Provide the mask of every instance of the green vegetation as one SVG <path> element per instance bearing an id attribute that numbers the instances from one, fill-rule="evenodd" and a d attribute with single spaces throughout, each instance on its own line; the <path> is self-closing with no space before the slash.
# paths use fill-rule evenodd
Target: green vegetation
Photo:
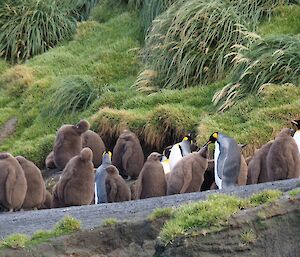
<path id="1" fill-rule="evenodd" d="M 228 195 L 218 194 L 210 195 L 208 200 L 190 204 L 187 204 L 173 210 L 171 217 L 165 224 L 159 236 L 164 244 L 168 244 L 176 238 L 181 236 L 185 236 L 193 233 L 194 230 L 198 230 L 208 232 L 214 232 L 219 231 L 227 226 L 227 222 L 232 215 L 246 208 L 255 207 L 262 204 L 270 204 L 282 196 L 282 192 L 277 190 L 266 190 L 253 195 L 247 199 L 242 199 L 238 197 Z M 253 243 L 256 239 L 256 235 L 250 230 L 241 234 L 242 241 L 246 243 Z"/>
<path id="2" fill-rule="evenodd" d="M 117 219 L 111 218 L 104 220 L 102 224 L 104 226 L 109 226 L 116 225 L 118 223 Z"/>
<path id="3" fill-rule="evenodd" d="M 70 216 L 66 216 L 63 218 L 56 224 L 54 229 L 49 231 L 41 230 L 36 231 L 32 236 L 31 239 L 29 236 L 22 234 L 16 233 L 18 234 L 13 234 L 5 238 L 4 240 L 0 241 L 0 249 L 3 248 L 23 248 L 29 246 L 35 245 L 50 240 L 51 238 L 58 237 L 64 235 L 73 233 L 80 230 L 81 224 L 80 226 L 80 221 Z"/>
<path id="4" fill-rule="evenodd" d="M 54 48 L 44 53 L 29 59 L 23 65 L 11 65 L 0 59 L 0 124 L 4 125 L 11 117 L 17 117 L 18 121 L 16 132 L 2 143 L 0 150 L 24 156 L 43 168 L 45 159 L 52 148 L 56 130 L 63 124 L 73 124 L 84 118 L 90 121 L 93 130 L 97 132 L 108 142 L 112 143 L 124 128 L 129 128 L 138 135 L 144 145 L 158 151 L 164 147 L 181 139 L 187 131 L 198 132 L 197 144 L 201 145 L 213 131 L 217 130 L 236 138 L 239 143 L 248 143 L 248 155 L 265 142 L 273 138 L 282 127 L 291 125 L 286 121 L 299 115 L 298 68 L 292 70 L 287 62 L 296 50 L 299 31 L 299 5 L 288 6 L 285 1 L 270 0 L 258 1 L 225 0 L 219 1 L 187 1 L 159 0 L 151 1 L 129 0 L 104 0 L 95 5 L 96 1 L 90 0 L 70 0 L 63 3 L 70 12 L 70 16 L 82 21 L 85 11 L 80 7 L 85 6 L 91 14 L 87 21 L 77 23 L 77 29 L 71 41 L 62 41 Z M 231 58 L 241 56 L 227 55 L 234 51 L 231 47 L 233 41 L 237 41 L 258 53 L 264 54 L 260 48 L 263 44 L 265 53 L 276 54 L 264 58 L 264 63 L 260 66 L 253 66 L 253 72 L 268 68 L 273 60 L 271 72 L 261 71 L 265 76 L 260 77 L 266 87 L 253 83 L 254 76 L 249 76 L 242 68 L 233 81 Z M 217 113 L 219 106 L 215 106 L 211 101 L 216 92 L 228 85 L 247 78 L 245 85 L 245 97 L 231 106 L 225 113 Z M 289 43 L 283 59 L 275 49 L 284 41 Z M 250 59 L 249 52 L 240 48 L 239 53 Z M 268 86 L 270 82 L 275 83 L 293 82 L 295 85 L 288 84 Z M 77 8 L 84 13 L 75 17 L 73 11 Z M 263 89 L 258 97 L 254 91 L 258 88 Z M 149 31 L 144 42 L 144 32 L 149 26 Z M 170 18 L 176 12 L 176 20 Z M 238 88 L 231 88 L 229 94 Z M 277 77 L 279 73 L 285 77 Z"/>
<path id="5" fill-rule="evenodd" d="M 3 248 L 12 248 L 14 249 L 23 248 L 27 245 L 26 244 L 30 239 L 27 235 L 18 233 L 14 234 L 13 234 L 5 238 L 4 240 L 0 241 L 0 249 Z"/>
<path id="6" fill-rule="evenodd" d="M 17 1 L 9 1 L 0 8 L 0 53 L 4 58 L 13 62 L 18 62 L 29 58 L 35 55 L 42 53 L 55 46 L 60 42 L 71 38 L 76 29 L 76 22 L 72 17 L 68 15 L 69 10 L 67 5 L 60 4 L 56 1 L 44 0 L 46 1 L 26 0 L 21 0 Z"/>
<path id="7" fill-rule="evenodd" d="M 250 229 L 243 231 L 241 234 L 241 238 L 242 242 L 246 244 L 253 243 L 255 242 L 257 238 L 255 232 L 251 229 Z"/>
<path id="8" fill-rule="evenodd" d="M 296 188 L 296 189 L 289 191 L 289 195 L 293 197 L 294 197 L 300 194 L 300 188 Z"/>
<path id="9" fill-rule="evenodd" d="M 280 198 L 283 194 L 281 191 L 277 190 L 266 190 L 259 193 L 255 194 L 249 198 L 250 203 L 254 206 L 256 206 L 267 203 L 271 203 L 275 201 Z"/>
<path id="10" fill-rule="evenodd" d="M 232 71 L 232 82 L 225 86 L 221 91 L 217 92 L 213 99 L 215 103 L 223 102 L 219 110 L 223 110 L 229 108 L 239 99 L 248 95 L 258 94 L 267 86 L 271 84 L 278 84 L 291 83 L 298 84 L 300 76 L 300 37 L 280 36 L 271 36 L 261 39 L 259 39 L 248 48 L 244 46 L 239 45 L 237 51 L 233 53 L 234 55 L 234 67 Z"/>
<path id="11" fill-rule="evenodd" d="M 173 210 L 172 208 L 158 208 L 156 209 L 149 215 L 147 219 L 151 221 L 153 221 L 159 218 L 166 217 L 164 218 L 168 218 L 172 216 Z"/>

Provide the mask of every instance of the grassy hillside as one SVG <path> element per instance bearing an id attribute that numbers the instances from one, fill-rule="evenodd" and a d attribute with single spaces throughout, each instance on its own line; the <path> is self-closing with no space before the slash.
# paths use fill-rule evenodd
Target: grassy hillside
<path id="1" fill-rule="evenodd" d="M 140 56 L 143 45 L 144 26 L 141 22 L 139 9 L 131 7 L 121 1 L 102 1 L 102 4 L 95 7 L 88 21 L 78 23 L 77 32 L 72 40 L 33 58 L 20 65 L 11 66 L 0 59 L 0 125 L 13 117 L 17 117 L 19 121 L 15 133 L 0 145 L 0 151 L 8 151 L 15 155 L 21 154 L 35 162 L 38 166 L 43 167 L 45 158 L 52 148 L 56 130 L 64 123 L 73 123 L 82 118 L 89 120 L 93 129 L 102 136 L 107 145 L 111 146 L 122 129 L 129 128 L 138 134 L 145 147 L 158 150 L 177 140 L 188 131 L 197 132 L 199 145 L 206 141 L 211 132 L 218 130 L 235 137 L 239 142 L 249 144 L 249 154 L 256 147 L 274 137 L 281 127 L 289 124 L 288 119 L 300 115 L 299 98 L 300 88 L 295 87 L 299 84 L 266 87 L 260 96 L 253 94 L 241 100 L 224 113 L 217 113 L 218 107 L 211 102 L 214 94 L 229 82 L 229 76 L 204 87 L 200 85 L 184 89 L 162 89 L 153 93 L 136 90 L 135 84 L 139 73 L 144 69 Z M 256 31 L 261 35 L 283 35 L 299 36 L 300 5 L 277 7 L 272 18 L 263 20 Z M 154 75 L 149 71 L 148 76 Z"/>

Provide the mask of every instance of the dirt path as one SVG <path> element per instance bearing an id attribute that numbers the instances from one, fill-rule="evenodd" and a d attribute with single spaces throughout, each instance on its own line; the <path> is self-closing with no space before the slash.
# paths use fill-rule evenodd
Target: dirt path
<path id="1" fill-rule="evenodd" d="M 15 129 L 18 121 L 17 118 L 12 118 L 10 119 L 5 123 L 3 127 L 0 128 L 0 145 L 2 141 L 15 132 Z"/>
<path id="2" fill-rule="evenodd" d="M 83 228 L 90 229 L 100 226 L 103 221 L 109 218 L 115 218 L 119 220 L 141 220 L 148 216 L 154 209 L 165 207 L 177 206 L 183 203 L 191 202 L 205 199 L 209 195 L 217 192 L 213 190 L 214 191 L 209 191 L 162 197 L 119 203 L 95 205 L 63 208 L 57 209 L 8 213 L 0 213 L 0 239 L 12 233 L 20 233 L 31 234 L 40 229 L 52 229 L 56 222 L 66 215 L 71 215 L 81 221 Z M 241 197 L 245 197 L 262 190 L 267 189 L 279 189 L 283 191 L 287 191 L 300 186 L 300 179 L 293 179 L 289 180 L 279 181 L 255 185 L 243 186 L 225 190 L 218 190 L 218 192 L 230 194 L 235 194 Z"/>

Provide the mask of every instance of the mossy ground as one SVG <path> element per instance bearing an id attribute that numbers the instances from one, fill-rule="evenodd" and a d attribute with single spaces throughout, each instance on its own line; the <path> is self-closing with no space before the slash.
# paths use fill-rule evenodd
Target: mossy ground
<path id="1" fill-rule="evenodd" d="M 128 128 L 137 133 L 143 144 L 157 151 L 178 140 L 188 131 L 198 132 L 197 143 L 201 146 L 213 131 L 220 131 L 236 138 L 239 143 L 247 143 L 250 155 L 256 148 L 274 137 L 283 126 L 290 126 L 289 119 L 300 116 L 299 88 L 291 85 L 267 87 L 260 96 L 253 95 L 244 99 L 224 113 L 217 113 L 217 107 L 212 104 L 211 100 L 215 92 L 227 84 L 226 80 L 217 82 L 211 85 L 178 90 L 163 90 L 153 94 L 136 91 L 132 86 L 136 80 L 138 72 L 142 69 L 139 57 L 139 51 L 143 45 L 143 32 L 141 27 L 139 14 L 122 3 L 116 6 L 105 1 L 94 9 L 89 21 L 80 23 L 72 41 L 64 42 L 59 46 L 29 60 L 24 64 L 11 67 L 0 59 L 0 124 L 3 124 L 12 117 L 18 117 L 16 132 L 1 144 L 0 151 L 7 151 L 15 155 L 24 155 L 43 169 L 45 159 L 52 148 L 56 131 L 63 123 L 74 123 L 83 118 L 90 121 L 93 129 L 103 137 L 105 142 L 109 142 L 117 137 L 123 128 Z M 80 106 L 74 111 L 60 117 L 50 114 L 44 115 L 51 107 L 50 103 L 55 101 L 51 92 L 60 82 L 72 76 L 86 77 L 99 92 L 94 101 L 86 107 Z M 259 31 L 263 34 L 299 34 L 299 13 L 300 7 L 279 7 L 270 21 L 262 22 Z"/>

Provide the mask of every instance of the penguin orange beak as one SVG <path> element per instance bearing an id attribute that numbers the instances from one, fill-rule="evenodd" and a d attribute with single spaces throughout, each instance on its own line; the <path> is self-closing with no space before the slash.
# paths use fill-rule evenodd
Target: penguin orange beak
<path id="1" fill-rule="evenodd" d="M 212 143 L 212 141 L 208 141 L 207 143 L 202 146 L 203 149 L 205 147 Z"/>
<path id="2" fill-rule="evenodd" d="M 290 122 L 294 124 L 297 125 L 299 124 L 294 120 L 293 120 Z"/>

